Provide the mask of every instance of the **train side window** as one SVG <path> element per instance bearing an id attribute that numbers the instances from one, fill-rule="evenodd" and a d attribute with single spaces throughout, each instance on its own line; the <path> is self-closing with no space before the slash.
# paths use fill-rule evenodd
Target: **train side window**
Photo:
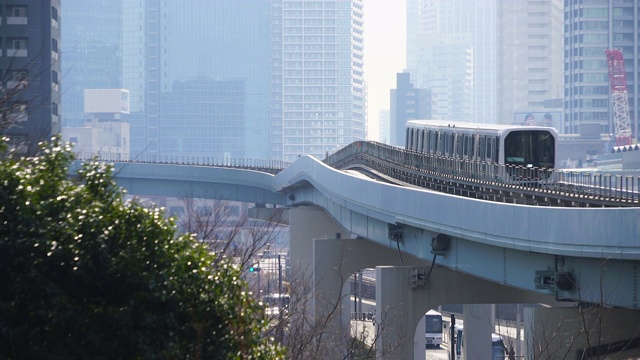
<path id="1" fill-rule="evenodd" d="M 431 131 L 430 134 L 431 139 L 430 140 L 430 149 L 432 154 L 435 154 L 437 149 L 437 136 L 436 131 Z"/>
<path id="2" fill-rule="evenodd" d="M 450 154 L 449 147 L 450 139 L 450 135 L 449 133 L 445 133 L 445 139 L 444 154 L 445 156 L 449 156 Z"/>
<path id="3" fill-rule="evenodd" d="M 462 134 L 461 137 L 462 147 L 461 154 L 461 158 L 464 159 L 467 157 L 467 140 L 468 136 L 466 134 Z"/>
<path id="4" fill-rule="evenodd" d="M 479 161 L 484 161 L 485 150 L 485 146 L 486 140 L 485 136 L 480 136 L 479 139 L 478 158 Z"/>
<path id="5" fill-rule="evenodd" d="M 430 131 L 426 130 L 424 132 L 424 139 L 423 148 L 423 152 L 427 153 L 429 151 L 430 139 Z"/>
<path id="6" fill-rule="evenodd" d="M 405 143 L 405 147 L 408 148 L 410 148 L 411 143 L 410 140 L 410 136 L 411 130 L 412 129 L 408 128 L 406 130 L 405 140 L 406 139 Z"/>
<path id="7" fill-rule="evenodd" d="M 454 133 L 450 133 L 449 138 L 450 136 L 449 149 L 449 156 L 451 157 L 455 157 L 455 145 L 454 143 L 455 139 L 455 135 Z"/>
<path id="8" fill-rule="evenodd" d="M 492 160 L 493 146 L 494 139 L 492 138 L 487 138 L 486 151 L 486 156 L 487 160 Z M 494 161 L 490 161 L 492 162 Z"/>
<path id="9" fill-rule="evenodd" d="M 498 163 L 500 162 L 499 157 L 499 150 L 501 141 L 500 140 L 500 136 L 496 136 L 495 141 L 494 153 L 493 158 L 494 158 L 494 162 Z"/>
<path id="10" fill-rule="evenodd" d="M 477 160 L 476 159 L 477 150 L 476 152 L 477 141 L 477 135 L 473 135 L 471 138 L 471 143 L 470 156 L 473 160 Z"/>

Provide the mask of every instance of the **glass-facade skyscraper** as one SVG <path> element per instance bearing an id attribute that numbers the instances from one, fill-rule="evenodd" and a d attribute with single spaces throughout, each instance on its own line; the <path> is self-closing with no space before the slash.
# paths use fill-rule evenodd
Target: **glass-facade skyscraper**
<path id="1" fill-rule="evenodd" d="M 638 97 L 640 68 L 638 61 L 639 38 L 638 27 L 640 21 L 638 3 L 633 0 L 593 0 L 587 1 L 565 0 L 564 15 L 564 60 L 564 128 L 566 133 L 579 133 L 581 124 L 598 124 L 601 133 L 614 134 L 615 130 L 610 109 L 610 95 L 607 60 L 604 50 L 608 48 L 621 49 L 624 59 L 629 97 L 630 120 L 634 138 L 638 138 L 638 115 L 639 101 Z"/>
<path id="2" fill-rule="evenodd" d="M 83 125 L 84 121 L 83 94 L 85 89 L 121 88 L 121 0 L 100 1 L 70 0 L 63 0 L 64 25 L 61 30 L 62 41 L 61 46 L 63 55 L 61 63 L 62 77 L 62 101 L 64 105 L 62 110 L 63 126 L 68 127 L 78 127 Z"/>
<path id="3" fill-rule="evenodd" d="M 132 91 L 132 159 L 139 153 L 150 159 L 178 159 L 197 157 L 265 158 L 269 151 L 270 125 L 270 4 L 266 1 L 239 2 L 234 0 L 192 0 L 186 3 L 173 1 L 143 0 L 123 0 L 123 87 Z"/>

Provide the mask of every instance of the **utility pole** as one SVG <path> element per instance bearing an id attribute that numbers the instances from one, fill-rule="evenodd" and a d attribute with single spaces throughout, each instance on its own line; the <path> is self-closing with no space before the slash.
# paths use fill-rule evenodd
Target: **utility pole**
<path id="1" fill-rule="evenodd" d="M 449 346 L 450 354 L 450 360 L 456 360 L 456 341 L 455 334 L 456 336 L 455 329 L 455 314 L 451 312 L 451 316 L 450 333 L 450 348 Z"/>
<path id="2" fill-rule="evenodd" d="M 282 333 L 283 319 L 283 311 L 285 310 L 284 305 L 284 297 L 282 291 L 282 273 L 281 254 L 278 254 L 278 294 L 280 301 L 280 305 L 278 314 L 279 318 L 279 325 L 277 331 L 278 340 L 282 343 L 283 331 Z"/>

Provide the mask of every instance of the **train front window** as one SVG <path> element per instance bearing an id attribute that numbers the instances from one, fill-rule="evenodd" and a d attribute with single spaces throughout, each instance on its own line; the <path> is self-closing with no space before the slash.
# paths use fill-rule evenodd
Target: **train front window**
<path id="1" fill-rule="evenodd" d="M 523 131 L 513 131 L 506 136 L 504 143 L 504 163 L 508 165 L 542 168 L 553 168 L 555 156 L 555 140 L 551 133 L 547 131 L 535 130 L 525 130 Z"/>

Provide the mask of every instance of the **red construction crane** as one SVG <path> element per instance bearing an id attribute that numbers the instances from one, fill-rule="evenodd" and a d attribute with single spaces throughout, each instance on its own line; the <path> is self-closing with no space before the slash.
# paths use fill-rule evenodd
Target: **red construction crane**
<path id="1" fill-rule="evenodd" d="M 605 52 L 608 62 L 609 77 L 611 96 L 611 104 L 613 108 L 616 142 L 617 146 L 631 145 L 633 137 L 631 131 L 629 113 L 627 85 L 625 69 L 623 55 L 619 49 L 606 49 Z"/>

